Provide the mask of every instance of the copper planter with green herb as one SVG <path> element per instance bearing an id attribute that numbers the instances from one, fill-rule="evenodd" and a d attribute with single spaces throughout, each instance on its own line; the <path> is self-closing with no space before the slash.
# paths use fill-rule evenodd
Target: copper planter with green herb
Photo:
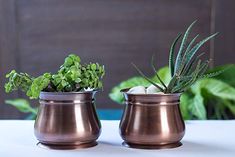
<path id="1" fill-rule="evenodd" d="M 102 84 L 101 79 L 104 74 L 104 67 L 99 65 L 98 63 L 82 64 L 79 57 L 73 54 L 67 57 L 64 63 L 60 68 L 56 74 L 46 73 L 38 77 L 33 77 L 25 73 L 17 73 L 14 69 L 6 76 L 9 80 L 9 82 L 5 84 L 5 89 L 7 93 L 11 92 L 15 90 L 20 90 L 26 93 L 27 96 L 33 99 L 39 99 L 40 105 L 34 127 L 34 132 L 41 145 L 54 149 L 69 149 L 90 147 L 96 145 L 96 140 L 99 136 L 101 131 L 101 126 L 94 105 L 96 89 L 102 88 Z"/>
<path id="2" fill-rule="evenodd" d="M 158 75 L 156 69 L 152 58 L 152 67 L 156 74 L 159 83 L 154 82 L 153 80 L 149 78 L 134 64 L 133 65 L 144 79 L 145 78 L 151 85 L 148 87 L 138 86 L 122 90 L 124 94 L 126 105 L 120 124 L 120 134 L 124 141 L 124 145 L 135 148 L 157 149 L 160 148 L 169 148 L 176 147 L 181 145 L 180 141 L 183 137 L 185 132 L 185 125 L 179 108 L 180 100 L 180 96 L 184 91 L 201 78 L 210 77 L 217 75 L 222 72 L 206 74 L 205 73 L 209 65 L 209 60 L 204 61 L 200 58 L 203 54 L 196 55 L 200 47 L 205 43 L 214 37 L 217 33 L 206 38 L 195 44 L 198 35 L 193 38 L 188 44 L 187 40 L 191 29 L 195 22 L 193 22 L 188 28 L 184 34 L 176 57 L 175 56 L 176 43 L 181 39 L 181 34 L 176 37 L 170 49 L 169 57 L 170 81 L 166 84 Z"/>

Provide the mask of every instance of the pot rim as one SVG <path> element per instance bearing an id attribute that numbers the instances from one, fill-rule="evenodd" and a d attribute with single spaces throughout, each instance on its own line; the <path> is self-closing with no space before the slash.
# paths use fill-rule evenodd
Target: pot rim
<path id="1" fill-rule="evenodd" d="M 72 94 L 78 94 L 91 93 L 98 92 L 98 90 L 93 90 L 91 91 L 86 91 L 72 92 L 51 92 L 41 91 L 40 94 L 50 94 L 59 95 Z"/>
<path id="2" fill-rule="evenodd" d="M 45 91 L 40 92 L 39 99 L 39 100 L 43 100 L 58 101 L 75 101 L 73 100 L 85 101 L 83 100 L 89 101 L 87 100 L 91 101 L 93 100 L 95 95 L 98 90 L 94 90 L 92 91 L 73 92 L 43 92 Z"/>
<path id="3" fill-rule="evenodd" d="M 163 96 L 180 96 L 183 94 L 181 93 L 169 93 L 165 94 L 167 93 L 163 93 L 149 94 L 140 94 L 128 93 L 128 90 L 131 88 L 126 88 L 119 91 L 121 92 L 128 95 L 135 96 L 145 96 L 149 97 L 147 96 L 151 97 L 158 96 L 156 97 Z"/>

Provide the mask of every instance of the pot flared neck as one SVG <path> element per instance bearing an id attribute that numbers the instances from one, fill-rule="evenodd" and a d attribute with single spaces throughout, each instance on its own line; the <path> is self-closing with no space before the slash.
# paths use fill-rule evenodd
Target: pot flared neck
<path id="1" fill-rule="evenodd" d="M 125 98 L 126 102 L 137 104 L 156 104 L 161 105 L 174 104 L 178 104 L 180 100 L 181 93 L 159 94 L 139 94 L 127 93 L 128 89 L 124 89 L 126 90 L 122 90 L 122 92 Z"/>
<path id="2" fill-rule="evenodd" d="M 39 97 L 41 101 L 42 100 L 63 101 L 71 101 L 78 100 L 82 101 L 93 100 L 97 91 L 86 91 L 84 92 L 41 92 Z"/>

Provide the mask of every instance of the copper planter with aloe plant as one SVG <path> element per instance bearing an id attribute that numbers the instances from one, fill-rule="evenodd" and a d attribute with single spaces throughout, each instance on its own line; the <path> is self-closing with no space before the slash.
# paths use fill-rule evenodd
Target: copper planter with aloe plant
<path id="1" fill-rule="evenodd" d="M 25 73 L 18 73 L 14 70 L 7 74 L 7 78 L 9 78 L 9 82 L 5 84 L 5 89 L 7 93 L 19 89 L 26 93 L 30 98 L 39 99 L 40 105 L 36 120 L 35 119 L 34 132 L 36 137 L 39 141 L 38 145 L 52 149 L 66 149 L 85 148 L 94 146 L 98 143 L 96 142 L 101 132 L 101 125 L 97 115 L 94 102 L 95 100 L 95 94 L 102 85 L 101 79 L 104 74 L 104 67 L 97 64 L 99 63 L 81 64 L 80 59 L 78 56 L 72 54 L 67 57 L 64 63 L 56 74 L 47 73 L 35 78 Z"/>
<path id="2" fill-rule="evenodd" d="M 182 39 L 176 59 L 174 57 L 175 46 L 177 42 L 181 37 L 181 34 L 175 39 L 170 49 L 169 64 L 171 79 L 167 84 L 160 78 L 154 65 L 154 62 L 152 58 L 152 67 L 158 79 L 157 83 L 147 77 L 134 63 L 133 65 L 142 76 L 144 78 L 151 84 L 149 87 L 139 86 L 133 87 L 129 89 L 124 89 L 121 91 L 124 95 L 126 103 L 124 112 L 120 124 L 120 134 L 124 141 L 124 145 L 129 147 L 136 148 L 152 149 L 171 148 L 177 147 L 181 145 L 181 140 L 185 133 L 185 125 L 180 112 L 180 95 L 197 80 L 204 77 L 209 77 L 219 74 L 215 73 L 205 74 L 209 64 L 208 60 L 202 62 L 201 55 L 195 55 L 201 46 L 215 36 L 216 34 L 210 36 L 195 44 L 194 43 L 198 35 L 190 41 L 188 45 L 186 43 L 190 31 L 195 22 L 193 22 L 186 31 Z"/>

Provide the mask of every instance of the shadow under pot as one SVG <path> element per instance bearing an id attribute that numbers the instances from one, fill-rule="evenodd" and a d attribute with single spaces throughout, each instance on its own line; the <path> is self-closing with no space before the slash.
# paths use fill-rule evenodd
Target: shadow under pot
<path id="1" fill-rule="evenodd" d="M 71 149 L 84 148 L 91 147 L 97 145 L 96 139 L 97 140 L 101 132 L 101 125 L 97 115 L 96 110 L 94 103 L 94 98 L 96 91 L 89 92 L 40 92 L 40 105 L 37 117 L 34 126 L 34 132 L 36 137 L 39 141 L 38 145 L 44 147 L 52 149 Z"/>
<path id="2" fill-rule="evenodd" d="M 122 90 L 125 98 L 126 104 L 122 117 L 119 128 L 120 128 L 120 134 L 123 140 L 124 140 L 123 145 L 133 148 L 148 149 L 155 149 L 172 148 L 177 147 L 182 145 L 180 141 L 183 137 L 185 133 L 185 126 L 180 110 L 179 106 L 180 100 L 180 94 L 133 94 L 127 93 L 128 89 Z"/>

